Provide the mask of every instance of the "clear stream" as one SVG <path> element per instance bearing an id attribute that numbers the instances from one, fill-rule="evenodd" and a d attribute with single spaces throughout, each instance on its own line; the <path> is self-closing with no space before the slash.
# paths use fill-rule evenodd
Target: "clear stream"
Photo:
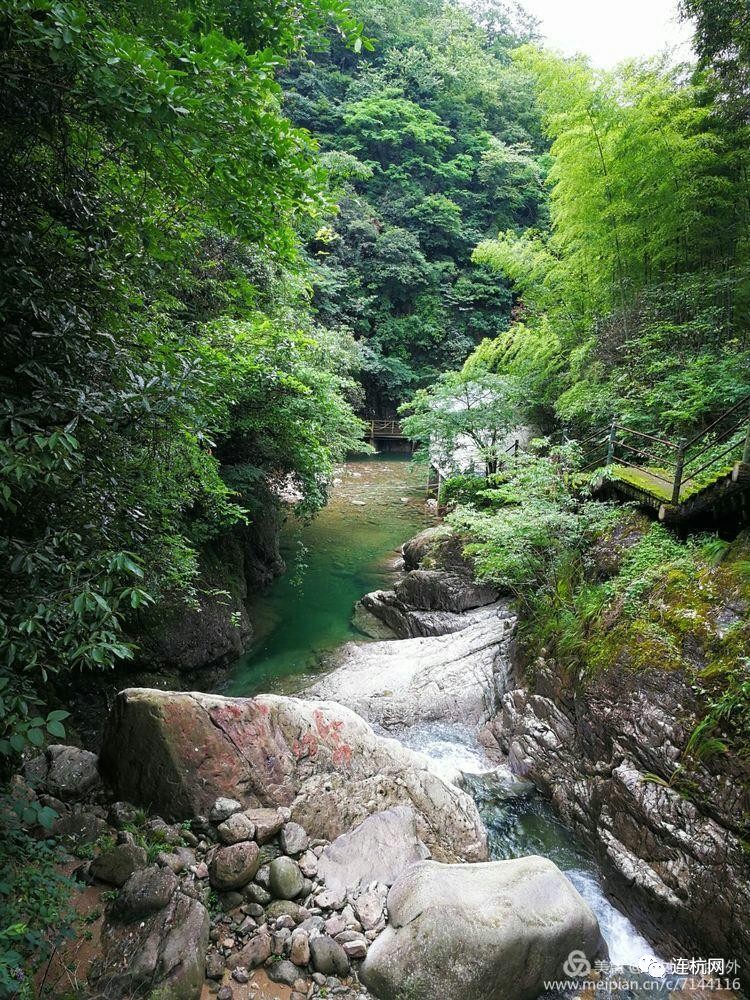
<path id="1" fill-rule="evenodd" d="M 250 612 L 256 625 L 256 642 L 237 664 L 225 689 L 226 693 L 245 696 L 265 691 L 290 693 L 309 685 L 312 676 L 323 668 L 322 657 L 345 641 L 365 638 L 352 624 L 352 606 L 365 592 L 389 586 L 395 577 L 401 543 L 433 521 L 425 507 L 425 474 L 405 458 L 385 455 L 348 463 L 340 469 L 329 505 L 308 525 L 290 522 L 282 537 L 282 550 L 288 569 L 265 594 L 259 597 Z M 404 743 L 427 754 L 437 772 L 462 784 L 475 798 L 489 832 L 492 858 L 500 860 L 534 853 L 549 857 L 563 870 L 596 913 L 614 965 L 635 965 L 645 956 L 653 956 L 653 950 L 628 919 L 605 898 L 597 865 L 529 784 L 516 780 L 509 771 L 490 764 L 471 729 L 458 725 L 427 724 L 414 727 L 398 735 Z"/>

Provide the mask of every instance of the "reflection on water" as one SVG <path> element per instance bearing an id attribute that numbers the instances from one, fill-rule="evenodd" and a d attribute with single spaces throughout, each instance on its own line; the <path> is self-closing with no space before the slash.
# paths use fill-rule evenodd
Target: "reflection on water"
<path id="1" fill-rule="evenodd" d="M 339 469 L 329 505 L 307 526 L 291 518 L 282 538 L 282 553 L 289 569 L 249 609 L 256 633 L 255 642 L 235 667 L 225 692 L 235 695 L 250 695 L 261 691 L 290 692 L 304 687 L 318 666 L 321 654 L 352 638 L 363 638 L 350 623 L 354 603 L 370 590 L 391 586 L 401 543 L 432 522 L 425 506 L 425 471 L 404 457 L 390 454 L 348 462 Z"/>

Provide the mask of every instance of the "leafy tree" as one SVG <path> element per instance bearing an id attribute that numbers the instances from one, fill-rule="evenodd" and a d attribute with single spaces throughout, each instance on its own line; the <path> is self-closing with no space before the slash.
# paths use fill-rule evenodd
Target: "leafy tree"
<path id="1" fill-rule="evenodd" d="M 11 0 L 0 14 L 1 202 L 4 225 L 0 311 L 6 337 L 0 370 L 1 570 L 0 670 L 5 685 L 0 702 L 0 752 L 8 761 L 60 723 L 41 709 L 42 689 L 57 672 L 107 666 L 132 654 L 124 627 L 130 614 L 163 592 L 195 587 L 199 548 L 252 515 L 253 505 L 272 500 L 280 477 L 291 476 L 302 490 L 306 510 L 325 501 L 325 475 L 333 458 L 358 437 L 344 367 L 354 360 L 351 350 L 339 351 L 306 320 L 295 233 L 302 217 L 321 215 L 331 201 L 311 138 L 284 118 L 275 74 L 282 60 L 325 24 L 360 37 L 345 6 L 324 0 L 241 16 L 222 5 L 55 3 Z M 257 470 L 253 480 L 233 478 L 223 456 L 231 451 Z M 234 423 L 251 396 L 258 420 L 242 434 Z M 257 384 L 270 352 L 277 367 Z"/>
<path id="2" fill-rule="evenodd" d="M 695 42 L 704 68 L 708 70 L 726 99 L 722 104 L 722 111 L 732 120 L 746 124 L 750 121 L 750 22 L 746 0 L 681 0 L 680 6 L 684 16 L 693 19 L 696 27 Z"/>
<path id="3" fill-rule="evenodd" d="M 483 462 L 487 474 L 495 473 L 504 457 L 504 439 L 517 420 L 517 411 L 514 388 L 506 378 L 476 369 L 471 372 L 449 372 L 444 374 L 428 389 L 419 389 L 411 401 L 401 407 L 400 412 L 407 415 L 402 423 L 403 430 L 411 438 L 421 444 L 423 451 L 443 466 L 452 466 L 461 451 L 468 452 L 469 461 L 475 455 Z"/>
<path id="4" fill-rule="evenodd" d="M 360 342 L 364 365 L 362 373 L 367 409 L 391 413 L 410 391 L 445 369 L 460 364 L 482 336 L 495 336 L 508 326 L 511 304 L 509 284 L 477 275 L 469 262 L 472 245 L 502 228 L 522 229 L 546 219 L 543 150 L 531 73 L 508 57 L 514 45 L 529 38 L 530 24 L 514 4 L 484 4 L 468 12 L 462 5 L 421 0 L 390 0 L 376 6 L 354 5 L 374 46 L 357 61 L 333 38 L 329 49 L 314 54 L 314 62 L 296 60 L 284 76 L 285 102 L 296 122 L 312 131 L 325 149 L 324 158 L 344 152 L 366 167 L 367 175 L 339 175 L 339 214 L 328 223 L 333 237 L 324 247 L 313 234 L 307 247 L 314 264 L 314 305 L 322 322 L 348 327 Z"/>

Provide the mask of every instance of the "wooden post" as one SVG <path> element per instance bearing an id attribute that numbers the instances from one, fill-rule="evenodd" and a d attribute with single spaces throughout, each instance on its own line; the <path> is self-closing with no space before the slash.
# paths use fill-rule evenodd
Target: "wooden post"
<path id="1" fill-rule="evenodd" d="M 684 468 L 686 444 L 686 440 L 684 437 L 680 439 L 678 446 L 672 495 L 672 504 L 676 505 L 679 504 L 681 487 Z"/>
<path id="2" fill-rule="evenodd" d="M 517 438 L 514 440 L 513 451 L 514 460 L 517 461 L 518 454 L 519 448 L 519 441 Z"/>
<path id="3" fill-rule="evenodd" d="M 614 458 L 617 426 L 615 418 L 613 420 L 610 429 L 607 452 L 606 463 L 608 465 L 612 464 Z"/>

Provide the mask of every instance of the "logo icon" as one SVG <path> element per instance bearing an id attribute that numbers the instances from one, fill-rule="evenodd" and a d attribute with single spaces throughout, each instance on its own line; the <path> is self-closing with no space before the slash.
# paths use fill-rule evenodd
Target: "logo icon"
<path id="1" fill-rule="evenodd" d="M 661 979 L 666 975 L 667 969 L 665 963 L 653 955 L 643 955 L 638 963 L 639 970 L 656 979 Z"/>
<path id="2" fill-rule="evenodd" d="M 568 956 L 563 966 L 563 970 L 566 976 L 573 978 L 580 978 L 588 976 L 591 973 L 592 967 L 584 952 L 577 950 L 573 950 Z"/>

